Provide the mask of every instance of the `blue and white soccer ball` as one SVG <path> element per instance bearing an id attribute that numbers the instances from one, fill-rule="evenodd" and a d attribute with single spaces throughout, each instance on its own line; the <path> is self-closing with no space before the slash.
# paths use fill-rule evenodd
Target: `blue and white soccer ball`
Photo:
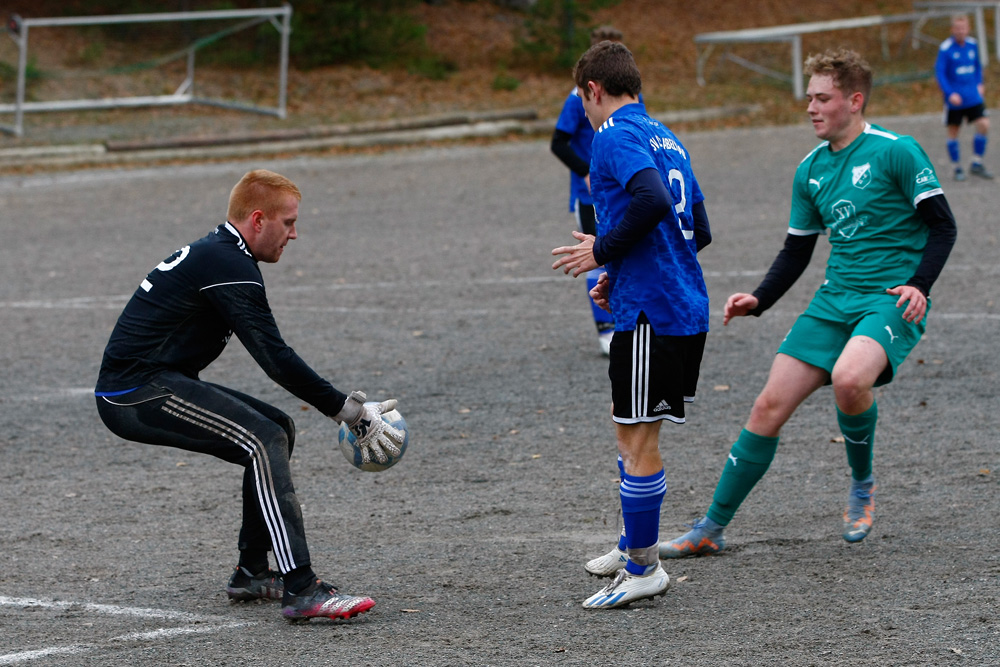
<path id="1" fill-rule="evenodd" d="M 341 424 L 339 432 L 339 446 L 344 456 L 354 467 L 367 472 L 381 472 L 395 465 L 405 454 L 409 442 L 408 428 L 405 420 L 397 408 L 382 414 L 383 421 L 403 433 L 404 438 L 403 443 L 399 445 L 400 453 L 394 456 L 387 451 L 388 460 L 384 463 L 380 463 L 372 455 L 370 463 L 363 463 L 362 453 L 357 444 L 357 440 L 345 422 Z M 367 405 L 374 405 L 370 401 Z"/>

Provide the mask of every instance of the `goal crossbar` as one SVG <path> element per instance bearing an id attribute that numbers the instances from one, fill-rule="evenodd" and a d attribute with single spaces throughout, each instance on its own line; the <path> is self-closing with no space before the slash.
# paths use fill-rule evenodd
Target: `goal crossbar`
<path id="1" fill-rule="evenodd" d="M 7 32 L 18 47 L 17 87 L 16 100 L 13 104 L 0 104 L 0 113 L 14 113 L 14 125 L 0 125 L 0 130 L 20 137 L 23 133 L 23 114 L 29 112 L 106 109 L 125 107 L 156 106 L 195 103 L 286 118 L 287 111 L 287 82 L 290 23 L 292 7 L 287 3 L 280 7 L 268 8 L 70 17 L 28 18 L 12 15 L 7 22 Z M 247 19 L 237 26 L 222 32 L 228 34 L 267 22 L 271 23 L 280 34 L 280 61 L 277 106 L 270 107 L 196 96 L 193 92 L 196 53 L 199 48 L 215 40 L 197 39 L 180 52 L 187 55 L 187 76 L 172 95 L 160 95 L 50 101 L 25 101 L 28 60 L 28 36 L 31 27 L 59 27 L 197 21 Z"/>

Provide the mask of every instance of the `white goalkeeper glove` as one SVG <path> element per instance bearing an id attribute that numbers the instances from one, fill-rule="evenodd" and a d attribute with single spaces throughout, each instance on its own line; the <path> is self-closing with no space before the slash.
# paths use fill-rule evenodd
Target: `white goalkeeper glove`
<path id="1" fill-rule="evenodd" d="M 380 464 L 389 461 L 386 452 L 393 456 L 398 456 L 402 451 L 398 448 L 404 441 L 404 434 L 382 420 L 381 415 L 394 409 L 397 403 L 394 398 L 378 403 L 366 403 L 366 393 L 357 390 L 350 394 L 344 406 L 335 419 L 346 422 L 350 430 L 354 435 L 361 450 L 363 463 L 370 463 L 373 456 Z"/>

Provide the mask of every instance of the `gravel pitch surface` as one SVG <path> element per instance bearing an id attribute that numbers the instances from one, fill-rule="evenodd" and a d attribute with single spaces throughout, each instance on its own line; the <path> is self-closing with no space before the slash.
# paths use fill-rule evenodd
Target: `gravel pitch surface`
<path id="1" fill-rule="evenodd" d="M 613 611 L 584 611 L 579 602 L 602 586 L 581 565 L 611 547 L 618 530 L 617 474 L 606 370 L 590 320 L 583 282 L 550 271 L 550 248 L 568 242 L 573 224 L 565 207 L 567 173 L 541 142 L 413 150 L 383 155 L 63 173 L 0 178 L 0 364 L 4 368 L 0 399 L 0 508 L 0 664 L 103 665 L 395 664 L 444 665 L 996 664 L 1000 650 L 996 615 L 1000 577 L 998 417 L 997 184 L 949 181 L 938 117 L 884 119 L 888 128 L 915 135 L 937 160 L 960 231 L 957 246 L 936 288 L 928 333 L 890 386 L 879 391 L 876 468 L 879 484 L 876 524 L 868 540 L 849 546 L 839 535 L 849 476 L 829 388 L 817 392 L 787 425 L 775 463 L 727 530 L 730 548 L 720 556 L 665 563 L 674 583 L 665 597 Z M 289 344 L 340 388 L 396 397 L 412 431 L 406 460 L 383 474 L 361 473 L 348 466 L 335 446 L 337 426 L 269 381 L 236 340 L 203 376 L 271 401 L 296 417 L 299 432 L 293 466 L 317 573 L 347 591 L 374 596 L 378 606 L 350 622 L 286 623 L 275 604 L 229 604 L 223 590 L 236 556 L 241 471 L 206 456 L 119 441 L 98 422 L 91 392 L 105 341 L 128 296 L 151 266 L 222 221 L 229 189 L 246 170 L 260 165 L 293 177 L 304 193 L 299 234 L 279 264 L 263 267 L 272 307 Z M 826 241 L 798 285 L 767 315 L 721 326 L 721 307 L 730 292 L 755 288 L 784 238 L 792 173 L 815 141 L 809 126 L 683 135 L 707 199 L 715 240 L 702 257 L 714 311 L 698 399 L 685 426 L 665 425 L 661 438 L 669 487 L 662 511 L 661 536 L 670 539 L 705 510 L 728 451 L 765 379 L 775 348 L 822 278 Z"/>

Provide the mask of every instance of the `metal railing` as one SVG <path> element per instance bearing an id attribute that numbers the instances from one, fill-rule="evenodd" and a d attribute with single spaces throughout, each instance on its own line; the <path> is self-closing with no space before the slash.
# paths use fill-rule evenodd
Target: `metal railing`
<path id="1" fill-rule="evenodd" d="M 928 9 L 926 11 L 897 15 L 881 15 L 738 30 L 724 31 L 697 34 L 694 39 L 696 47 L 699 51 L 696 66 L 696 74 L 699 85 L 705 86 L 705 66 L 716 45 L 727 46 L 737 44 L 777 42 L 790 43 L 792 75 L 776 71 L 735 55 L 727 51 L 723 57 L 745 68 L 792 84 L 793 94 L 796 99 L 802 99 L 804 95 L 802 35 L 809 34 L 861 28 L 880 27 L 884 55 L 888 54 L 888 37 L 886 31 L 888 25 L 898 23 L 912 23 L 911 38 L 915 49 L 920 37 L 920 28 L 928 19 L 949 16 L 948 10 Z"/>
<path id="2" fill-rule="evenodd" d="M 0 104 L 0 113 L 14 113 L 14 125 L 0 125 L 0 130 L 20 137 L 23 133 L 23 116 L 26 112 L 106 109 L 122 107 L 155 106 L 194 103 L 277 116 L 286 118 L 288 55 L 292 7 L 286 3 L 282 7 L 272 8 L 94 16 L 87 17 L 27 18 L 12 15 L 7 22 L 7 31 L 18 47 L 17 87 L 16 100 L 13 104 Z M 224 30 L 208 39 L 196 40 L 176 55 L 187 58 L 186 77 L 173 94 L 161 95 L 49 101 L 25 101 L 28 63 L 28 40 L 30 27 L 45 27 L 92 26 L 122 24 L 225 20 L 246 19 L 240 23 Z M 278 31 L 281 37 L 278 99 L 276 108 L 196 96 L 194 92 L 195 54 L 200 47 L 222 36 L 237 32 L 269 21 Z"/>

